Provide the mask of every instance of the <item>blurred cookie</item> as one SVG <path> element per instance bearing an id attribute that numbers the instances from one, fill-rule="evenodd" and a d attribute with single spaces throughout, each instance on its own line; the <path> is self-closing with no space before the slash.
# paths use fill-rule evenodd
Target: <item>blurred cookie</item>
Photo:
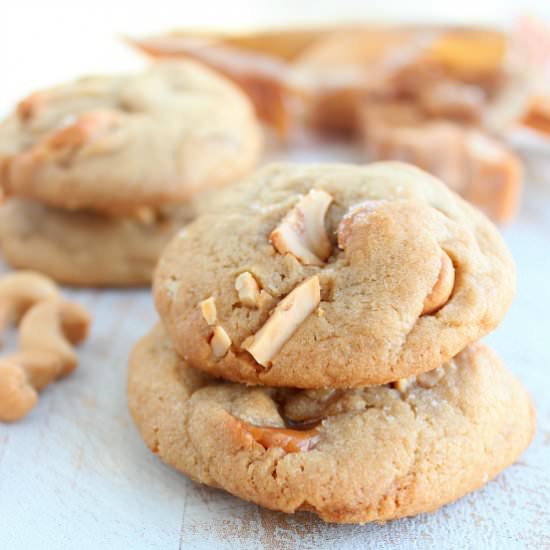
<path id="1" fill-rule="evenodd" d="M 0 248 L 5 258 L 13 267 L 30 269 L 44 273 L 62 283 L 79 286 L 126 286 L 145 285 L 150 282 L 157 260 L 165 245 L 178 229 L 196 216 L 196 206 L 190 202 L 156 212 L 144 210 L 132 217 L 112 217 L 92 212 L 73 212 L 41 205 L 37 202 L 14 199 L 0 207 Z"/>
<path id="2" fill-rule="evenodd" d="M 191 368 L 177 354 L 160 324 L 138 343 L 130 357 L 128 394 L 130 411 L 148 447 L 170 465 L 197 480 L 274 510 L 290 513 L 300 510 L 313 511 L 325 521 L 347 523 L 381 521 L 432 511 L 482 486 L 517 459 L 532 439 L 535 428 L 534 411 L 525 390 L 489 349 L 477 343 L 437 370 L 396 384 L 351 390 L 303 391 L 248 386 L 222 382 Z"/>
<path id="3" fill-rule="evenodd" d="M 0 125 L 0 185 L 8 195 L 24 197 L 52 206 L 70 209 L 90 209 L 113 213 L 128 212 L 145 206 L 152 207 L 185 201 L 199 188 L 224 184 L 244 175 L 256 162 L 261 146 L 260 129 L 249 100 L 229 81 L 192 61 L 155 63 L 143 73 L 131 75 L 90 77 L 33 94 L 19 103 L 14 113 Z"/>
<path id="4" fill-rule="evenodd" d="M 279 164 L 269 166 L 216 197 L 208 211 L 173 239 L 161 257 L 153 285 L 157 308 L 177 350 L 194 367 L 237 382 L 306 388 L 349 387 L 378 384 L 433 369 L 496 327 L 507 311 L 515 290 L 515 268 L 509 253 L 495 227 L 483 215 L 426 172 L 402 163 L 378 163 L 362 167 L 342 164 L 295 165 Z"/>

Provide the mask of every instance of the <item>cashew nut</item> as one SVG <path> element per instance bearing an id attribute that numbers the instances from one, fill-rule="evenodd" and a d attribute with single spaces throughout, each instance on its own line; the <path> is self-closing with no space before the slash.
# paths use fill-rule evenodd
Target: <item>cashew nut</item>
<path id="1" fill-rule="evenodd" d="M 331 244 L 325 228 L 325 215 L 333 199 L 331 195 L 321 190 L 312 189 L 298 201 L 296 205 L 288 213 L 270 235 L 270 241 L 280 254 L 291 254 L 305 265 L 313 265 L 322 266 L 331 253 Z"/>
<path id="2" fill-rule="evenodd" d="M 202 316 L 209 326 L 215 325 L 217 321 L 217 310 L 214 298 L 212 296 L 198 303 L 201 311 Z"/>
<path id="3" fill-rule="evenodd" d="M 104 110 L 97 110 L 82 114 L 71 123 L 51 133 L 41 142 L 36 146 L 40 152 L 43 149 L 55 151 L 59 151 L 74 150 L 88 143 L 117 126 L 120 121 L 120 117 L 116 112 L 106 109 Z"/>
<path id="4" fill-rule="evenodd" d="M 56 379 L 62 374 L 63 362 L 59 356 L 51 352 L 28 350 L 30 351 L 20 351 L 6 357 L 5 360 L 21 366 L 25 372 L 31 385 L 39 392 Z"/>
<path id="5" fill-rule="evenodd" d="M 83 307 L 75 303 L 59 301 L 46 301 L 37 304 L 30 309 L 21 321 L 19 336 L 19 346 L 22 351 L 32 351 L 49 352 L 58 356 L 61 361 L 61 376 L 67 376 L 77 367 L 78 359 L 72 344 L 80 343 L 87 335 L 91 317 Z"/>
<path id="6" fill-rule="evenodd" d="M 212 338 L 210 344 L 214 357 L 219 359 L 225 356 L 231 345 L 231 340 L 229 336 L 226 331 L 219 325 L 214 328 Z"/>
<path id="7" fill-rule="evenodd" d="M 60 294 L 58 288 L 52 280 L 38 273 L 30 271 L 18 271 L 6 275 L 0 278 L 0 332 L 6 328 L 9 324 L 17 324 L 28 309 L 38 302 L 45 300 L 54 299 L 58 298 Z"/>
<path id="8" fill-rule="evenodd" d="M 17 420 L 28 414 L 36 404 L 38 399 L 37 392 L 30 383 L 26 373 L 22 367 L 18 364 L 8 360 L 0 360 L 0 421 L 8 422 Z"/>
<path id="9" fill-rule="evenodd" d="M 338 245 L 340 249 L 346 249 L 349 240 L 353 231 L 355 224 L 364 224 L 370 214 L 376 210 L 379 206 L 388 201 L 382 200 L 366 200 L 351 207 L 347 214 L 342 219 L 337 229 Z"/>
<path id="10" fill-rule="evenodd" d="M 260 299 L 260 291 L 258 283 L 251 273 L 246 271 L 240 274 L 235 281 L 235 288 L 238 294 L 239 299 L 242 304 L 247 307 L 253 308 L 257 307 Z"/>
<path id="11" fill-rule="evenodd" d="M 260 365 L 267 367 L 273 358 L 302 323 L 318 306 L 320 302 L 320 284 L 318 276 L 312 276 L 293 289 L 287 296 L 280 301 L 269 318 L 256 334 L 245 339 L 241 347 L 250 353 Z"/>
<path id="12" fill-rule="evenodd" d="M 429 315 L 436 312 L 447 303 L 453 291 L 455 280 L 455 271 L 452 261 L 446 253 L 442 251 L 441 268 L 437 280 L 432 290 L 425 300 L 423 306 L 422 315 Z"/>
<path id="13" fill-rule="evenodd" d="M 22 418 L 35 406 L 38 398 L 37 393 L 53 381 L 72 372 L 79 362 L 72 345 L 81 342 L 87 335 L 90 322 L 89 314 L 78 304 L 62 301 L 59 290 L 53 281 L 43 275 L 29 271 L 21 271 L 8 274 L 0 279 L 0 331 L 10 324 L 19 324 L 19 351 L 0 359 L 0 421 L 13 421 Z"/>

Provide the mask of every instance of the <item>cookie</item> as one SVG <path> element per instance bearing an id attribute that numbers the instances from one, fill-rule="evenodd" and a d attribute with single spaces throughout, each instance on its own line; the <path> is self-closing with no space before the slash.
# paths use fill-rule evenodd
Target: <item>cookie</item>
<path id="1" fill-rule="evenodd" d="M 432 511 L 482 486 L 517 459 L 533 437 L 535 426 L 534 412 L 525 390 L 486 346 L 476 344 L 439 369 L 395 384 L 348 390 L 300 390 L 252 387 L 220 381 L 189 367 L 177 354 L 160 324 L 138 343 L 129 360 L 129 408 L 147 446 L 165 462 L 197 480 L 274 510 L 290 513 L 300 510 L 313 511 L 325 521 L 347 523 L 381 521 Z"/>
<path id="2" fill-rule="evenodd" d="M 45 206 L 33 201 L 12 199 L 0 208 L 0 248 L 7 262 L 14 267 L 35 270 L 48 275 L 59 282 L 79 286 L 133 286 L 149 284 L 158 258 L 163 248 L 180 227 L 195 217 L 196 206 L 191 202 L 175 207 L 167 207 L 156 213 L 144 211 L 141 219 L 134 217 L 111 217 L 92 212 L 72 212 Z"/>
<path id="3" fill-rule="evenodd" d="M 515 288 L 515 268 L 510 255 L 495 227 L 480 213 L 431 176 L 414 167 L 399 163 L 377 163 L 366 166 L 327 164 L 308 165 L 274 164 L 218 195 L 207 212 L 175 237 L 162 255 L 154 279 L 155 300 L 160 315 L 178 351 L 192 366 L 237 382 L 304 388 L 350 387 L 384 383 L 434 369 L 498 325 L 510 304 Z"/>
<path id="4" fill-rule="evenodd" d="M 145 206 L 153 207 L 186 200 L 199 188 L 224 184 L 244 175 L 257 161 L 261 143 L 260 129 L 249 100 L 229 81 L 193 61 L 155 63 L 142 74 L 91 77 L 32 94 L 18 105 L 14 113 L 0 125 L 0 186 L 9 194 L 28 198 L 53 206 L 72 209 L 93 209 L 105 212 L 125 212 Z"/>

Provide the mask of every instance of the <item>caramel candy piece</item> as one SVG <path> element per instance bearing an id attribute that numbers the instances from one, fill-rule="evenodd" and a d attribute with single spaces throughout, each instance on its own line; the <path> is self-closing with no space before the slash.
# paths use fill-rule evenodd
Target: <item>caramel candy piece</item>
<path id="1" fill-rule="evenodd" d="M 523 125 L 547 135 L 550 136 L 550 96 L 538 96 L 533 99 L 522 121 Z"/>
<path id="2" fill-rule="evenodd" d="M 522 163 L 518 156 L 501 144 L 478 131 L 474 130 L 468 133 L 466 140 L 466 146 L 467 160 L 470 167 L 469 176 L 470 180 L 463 194 L 464 198 L 480 208 L 490 217 L 496 221 L 506 221 L 513 218 L 519 205 L 522 179 Z"/>
<path id="3" fill-rule="evenodd" d="M 307 430 L 296 430 L 284 428 L 257 427 L 241 421 L 242 427 L 261 445 L 266 449 L 274 447 L 281 447 L 286 453 L 303 452 L 311 450 L 318 442 L 320 438 L 319 431 L 317 427 Z"/>
<path id="4" fill-rule="evenodd" d="M 368 155 L 373 160 L 398 160 L 411 163 L 439 178 L 453 190 L 481 209 L 496 222 L 504 222 L 513 218 L 518 206 L 522 180 L 522 164 L 520 159 L 502 143 L 479 130 L 471 129 L 456 123 L 439 119 L 429 119 L 410 102 L 392 101 L 378 105 L 365 105 L 362 110 L 363 134 Z"/>

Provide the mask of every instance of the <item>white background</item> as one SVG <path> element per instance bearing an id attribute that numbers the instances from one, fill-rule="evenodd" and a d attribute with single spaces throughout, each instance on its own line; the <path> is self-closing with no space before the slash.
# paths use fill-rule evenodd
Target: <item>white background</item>
<path id="1" fill-rule="evenodd" d="M 60 1 L 48 0 L 0 0 L 0 112 L 4 111 L 22 95 L 32 89 L 91 72 L 114 71 L 139 66 L 139 58 L 117 39 L 117 34 L 139 34 L 189 26 L 212 28 L 250 28 L 270 26 L 354 22 L 362 20 L 387 21 L 443 21 L 455 23 L 475 23 L 510 26 L 519 15 L 528 14 L 546 15 L 550 20 L 550 2 L 546 0 L 454 0 L 448 1 L 414 0 L 230 0 L 214 2 L 210 0 L 121 0 Z"/>

